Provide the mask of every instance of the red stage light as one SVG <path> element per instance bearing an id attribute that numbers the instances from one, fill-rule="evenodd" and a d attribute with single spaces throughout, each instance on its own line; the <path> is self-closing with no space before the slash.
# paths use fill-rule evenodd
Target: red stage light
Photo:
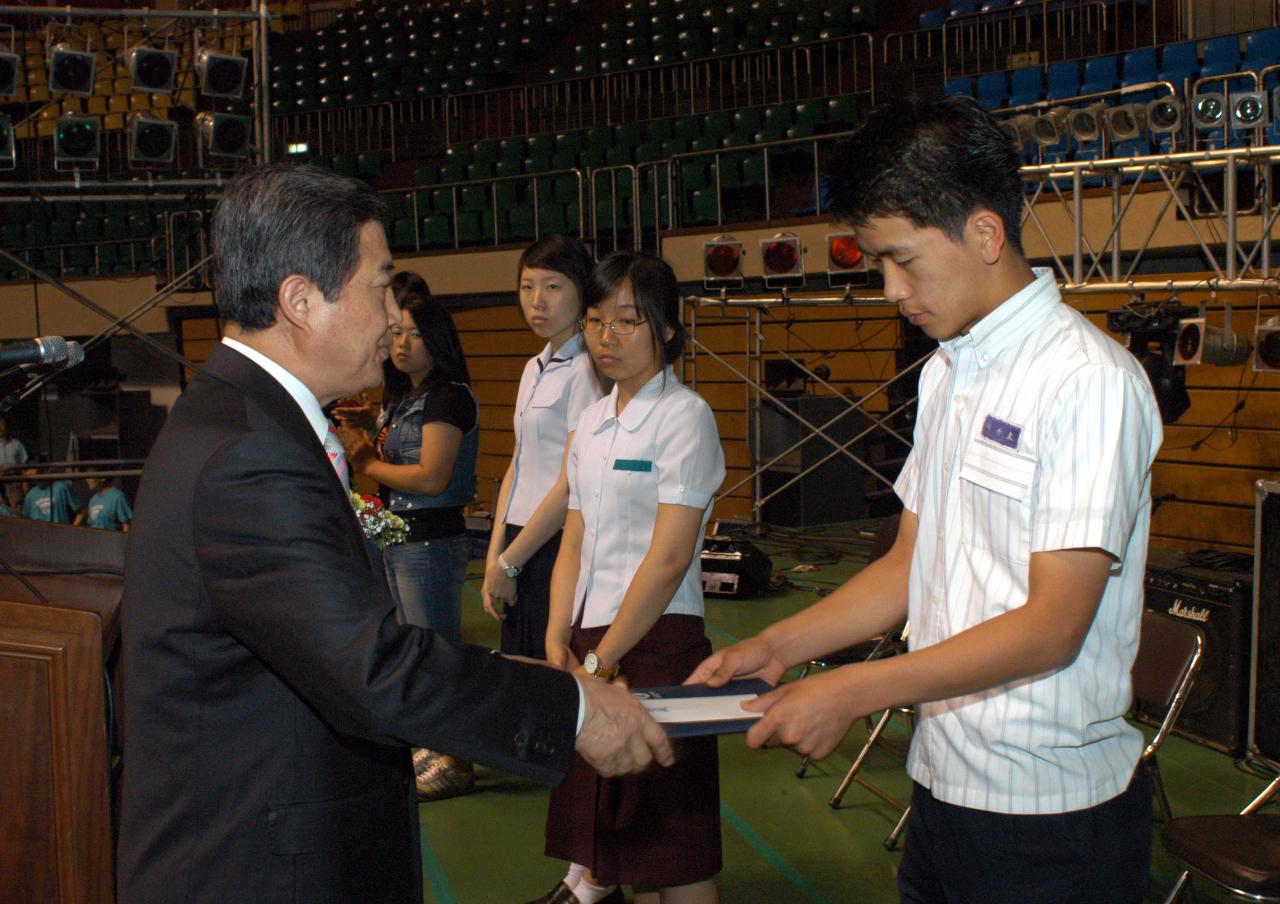
<path id="1" fill-rule="evenodd" d="M 849 234 L 829 235 L 828 242 L 828 252 L 830 268 L 845 270 L 853 269 L 859 266 L 863 259 L 863 254 L 855 236 Z"/>
<path id="2" fill-rule="evenodd" d="M 740 246 L 728 244 L 708 245 L 705 252 L 705 268 L 708 275 L 717 278 L 725 278 L 737 275 L 741 260 L 741 251 Z"/>
<path id="3" fill-rule="evenodd" d="M 794 240 L 773 240 L 766 244 L 763 253 L 764 267 L 767 275 L 794 275 L 799 263 L 799 253 L 798 242 Z"/>

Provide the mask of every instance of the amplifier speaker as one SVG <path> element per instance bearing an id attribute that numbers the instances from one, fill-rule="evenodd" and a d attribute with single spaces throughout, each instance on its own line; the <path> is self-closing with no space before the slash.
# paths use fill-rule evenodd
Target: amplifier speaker
<path id="1" fill-rule="evenodd" d="M 1252 571 L 1243 569 L 1231 570 L 1197 567 L 1187 554 L 1151 547 L 1148 557 L 1145 585 L 1145 607 L 1196 624 L 1206 635 L 1202 663 L 1190 694 L 1178 720 L 1176 732 L 1229 754 L 1242 755 L 1248 741 L 1249 671 Z"/>
<path id="2" fill-rule="evenodd" d="M 1250 746 L 1269 759 L 1280 760 L 1280 481 L 1261 480 L 1256 482 L 1255 577 L 1252 672 L 1250 716 Z"/>
<path id="3" fill-rule="evenodd" d="M 705 539 L 701 558 L 702 580 L 705 595 L 737 598 L 760 597 L 769 593 L 773 571 L 771 559 L 752 544 L 744 540 L 714 535 Z"/>

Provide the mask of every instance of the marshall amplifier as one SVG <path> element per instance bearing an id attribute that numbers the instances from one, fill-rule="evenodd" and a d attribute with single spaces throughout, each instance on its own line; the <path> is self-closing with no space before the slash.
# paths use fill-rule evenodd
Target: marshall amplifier
<path id="1" fill-rule="evenodd" d="M 1149 551 L 1145 582 L 1145 607 L 1193 623 L 1203 631 L 1205 640 L 1202 662 L 1190 694 L 1178 720 L 1175 732 L 1232 755 L 1244 754 L 1248 737 L 1249 675 L 1253 568 L 1228 554 L 1219 554 L 1225 561 L 1213 562 L 1214 553 L 1185 553 L 1152 547 Z"/>
<path id="2" fill-rule="evenodd" d="M 1253 612 L 1253 645 L 1250 719 L 1250 747 L 1269 759 L 1280 759 L 1280 481 L 1260 480 L 1255 483 L 1256 507 L 1255 553 L 1255 594 Z"/>

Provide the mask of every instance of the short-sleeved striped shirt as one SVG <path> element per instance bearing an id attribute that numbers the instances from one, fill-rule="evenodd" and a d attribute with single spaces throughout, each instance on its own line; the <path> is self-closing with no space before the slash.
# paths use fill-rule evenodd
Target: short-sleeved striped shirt
<path id="1" fill-rule="evenodd" d="M 1093 806 L 1120 794 L 1128 785 L 1142 746 L 1141 734 L 1123 720 L 1131 698 L 1130 672 L 1138 644 L 1150 510 L 1150 468 L 1162 439 L 1160 418 L 1149 380 L 1134 356 L 1064 303 L 1049 270 L 1036 270 L 1036 279 L 959 337 L 944 342 L 922 371 L 915 446 L 895 486 L 907 509 L 920 518 L 908 589 L 912 650 L 928 646 L 1026 603 L 1031 553 L 1099 547 L 1115 559 L 1096 617 L 1074 662 L 1061 669 L 969 695 L 922 704 L 908 762 L 908 772 L 939 799 L 956 805 L 1002 813 L 1061 813 Z"/>

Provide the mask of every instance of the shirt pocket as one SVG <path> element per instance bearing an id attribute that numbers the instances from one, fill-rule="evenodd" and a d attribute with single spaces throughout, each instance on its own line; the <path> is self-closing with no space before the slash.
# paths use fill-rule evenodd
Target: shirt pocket
<path id="1" fill-rule="evenodd" d="M 1031 517 L 1031 497 L 1037 469 L 1037 460 L 976 439 L 964 455 L 959 474 L 965 540 L 975 546 L 985 548 L 1013 561 L 1024 562 L 1029 560 Z"/>

